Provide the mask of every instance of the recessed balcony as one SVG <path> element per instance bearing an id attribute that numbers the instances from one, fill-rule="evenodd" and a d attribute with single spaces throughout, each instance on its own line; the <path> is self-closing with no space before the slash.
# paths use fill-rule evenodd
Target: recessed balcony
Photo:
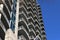
<path id="1" fill-rule="evenodd" d="M 45 35 L 45 31 L 43 30 L 41 30 L 41 34 L 44 35 Z"/>
<path id="2" fill-rule="evenodd" d="M 19 15 L 19 19 L 23 19 L 22 18 L 28 23 L 27 17 L 25 13 L 24 12 L 20 14 Z"/>
<path id="3" fill-rule="evenodd" d="M 0 15 L 0 21 L 1 19 L 1 13 Z"/>
<path id="4" fill-rule="evenodd" d="M 9 23 L 7 23 L 7 21 L 3 15 L 1 16 L 1 20 L 6 29 L 6 31 L 9 27 Z"/>
<path id="5" fill-rule="evenodd" d="M 24 27 L 27 31 L 28 32 L 29 32 L 28 28 L 29 29 L 27 24 L 25 20 L 23 18 L 21 19 L 20 19 L 18 23 L 18 27 L 23 26 L 24 26 Z"/>
<path id="6" fill-rule="evenodd" d="M 26 30 L 23 26 L 20 26 L 20 28 L 18 32 L 18 36 L 24 35 L 23 36 L 28 40 L 29 40 L 29 35 Z"/>
<path id="7" fill-rule="evenodd" d="M 10 15 L 5 5 L 3 8 L 3 12 L 4 12 L 8 19 L 9 21 L 10 19 Z"/>

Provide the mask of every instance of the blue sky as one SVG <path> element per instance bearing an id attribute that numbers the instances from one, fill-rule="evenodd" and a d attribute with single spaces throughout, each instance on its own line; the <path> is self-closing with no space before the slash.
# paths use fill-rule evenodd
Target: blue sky
<path id="1" fill-rule="evenodd" d="M 60 0 L 38 0 L 39 5 L 40 4 L 42 12 L 44 22 L 45 28 L 47 39 L 48 40 L 60 40 Z"/>

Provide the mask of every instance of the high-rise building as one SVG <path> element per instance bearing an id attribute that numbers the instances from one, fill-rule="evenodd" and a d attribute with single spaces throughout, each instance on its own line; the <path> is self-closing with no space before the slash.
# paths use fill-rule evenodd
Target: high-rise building
<path id="1" fill-rule="evenodd" d="M 5 38 L 5 34 L 7 30 L 7 29 L 11 28 L 13 32 L 14 34 L 15 32 L 13 31 L 19 30 L 18 31 L 17 33 L 18 37 L 18 40 L 46 40 L 46 36 L 44 26 L 42 15 L 41 9 L 39 4 L 36 3 L 36 0 L 18 0 L 20 1 L 16 0 L 0 0 L 0 40 L 4 40 Z M 16 26 L 18 28 L 15 30 Z M 18 16 L 15 15 L 18 14 Z M 17 23 L 14 22 L 17 21 Z M 17 26 L 15 25 L 18 24 Z M 17 11 L 18 9 L 18 13 Z M 17 5 L 18 4 L 20 5 Z M 18 7 L 17 8 L 17 6 L 18 6 Z M 19 18 L 17 18 L 17 17 L 18 17 Z M 17 20 L 18 19 L 18 22 Z"/>

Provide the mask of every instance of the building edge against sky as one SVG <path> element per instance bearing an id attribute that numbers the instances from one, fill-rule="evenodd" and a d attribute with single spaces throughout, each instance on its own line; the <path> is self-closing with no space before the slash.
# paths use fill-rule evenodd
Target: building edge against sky
<path id="1" fill-rule="evenodd" d="M 46 36 L 43 22 L 41 10 L 40 5 L 36 3 L 36 0 L 31 0 L 33 1 L 29 0 L 20 0 L 19 3 L 19 11 L 18 15 L 19 13 L 18 18 L 18 24 L 17 22 L 18 26 L 17 25 L 18 29 L 18 40 L 23 40 L 21 39 L 26 40 L 46 40 Z M 11 11 L 13 9 L 11 9 L 13 5 L 13 4 L 12 0 L 0 0 L 0 16 L 1 14 L 0 23 L 0 39 L 3 40 L 5 39 L 5 34 L 8 28 L 9 30 L 10 27 L 10 21 L 11 17 L 10 19 L 11 15 Z M 13 16 L 13 20 L 15 20 L 15 16 L 16 17 L 14 13 L 12 16 Z M 14 21 L 12 25 L 15 25 L 15 23 Z M 3 5 L 3 8 L 1 8 L 1 5 Z M 16 9 L 14 7 L 15 11 L 16 13 Z M 12 28 L 14 28 L 13 26 Z"/>

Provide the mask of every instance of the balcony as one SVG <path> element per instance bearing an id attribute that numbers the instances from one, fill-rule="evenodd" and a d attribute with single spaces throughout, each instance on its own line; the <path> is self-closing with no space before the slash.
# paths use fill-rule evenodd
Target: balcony
<path id="1" fill-rule="evenodd" d="M 33 17 L 35 21 L 36 18 L 38 21 L 37 15 L 36 15 Z"/>
<path id="2" fill-rule="evenodd" d="M 27 10 L 27 7 L 33 9 L 33 8 L 30 2 L 28 3 L 25 2 L 25 0 L 21 0 L 20 2 L 20 6 L 23 5 L 24 5 L 24 6 Z"/>
<path id="3" fill-rule="evenodd" d="M 34 36 L 33 35 L 29 37 L 31 38 L 28 40 L 34 40 Z"/>
<path id="4" fill-rule="evenodd" d="M 29 18 L 31 15 L 32 18 L 37 17 L 36 13 L 32 13 L 31 11 L 28 12 Z M 29 14 L 30 14 L 30 15 L 29 16 Z M 34 15 L 34 16 L 33 17 L 33 15 Z"/>
<path id="5" fill-rule="evenodd" d="M 40 32 L 40 28 L 37 26 L 34 28 Z"/>
<path id="6" fill-rule="evenodd" d="M 41 12 L 41 8 L 37 6 L 37 10 L 40 10 Z"/>
<path id="7" fill-rule="evenodd" d="M 5 5 L 3 8 L 4 15 L 5 14 L 8 19 L 9 21 L 10 19 L 10 15 Z"/>
<path id="8" fill-rule="evenodd" d="M 43 27 L 41 30 L 45 30 Z"/>
<path id="9" fill-rule="evenodd" d="M 34 23 L 35 26 L 37 24 L 40 28 L 40 25 L 36 20 Z"/>
<path id="10" fill-rule="evenodd" d="M 30 6 L 33 10 L 33 6 L 31 2 L 29 2 L 28 4 L 27 2 L 28 8 Z"/>
<path id="11" fill-rule="evenodd" d="M 46 37 L 43 37 L 42 40 L 47 40 Z"/>
<path id="12" fill-rule="evenodd" d="M 1 18 L 1 20 L 6 29 L 6 31 L 9 27 L 9 23 L 7 19 L 2 15 Z"/>
<path id="13" fill-rule="evenodd" d="M 9 21 L 6 15 L 3 10 L 0 10 L 1 15 L 2 13 L 1 19 L 3 19 L 3 16 L 8 24 L 9 26 Z"/>
<path id="14" fill-rule="evenodd" d="M 25 35 L 22 35 L 18 37 L 18 40 L 25 40 L 27 39 L 23 36 Z"/>
<path id="15" fill-rule="evenodd" d="M 8 0 L 10 6 L 10 8 L 12 4 L 12 0 Z"/>
<path id="16" fill-rule="evenodd" d="M 32 12 L 28 12 L 28 17 L 32 17 L 32 18 L 36 15 L 33 16 Z"/>
<path id="17" fill-rule="evenodd" d="M 32 17 L 28 17 L 30 18 L 27 18 L 29 23 L 32 22 L 34 25 L 34 19 Z"/>
<path id="18" fill-rule="evenodd" d="M 22 11 L 19 15 L 19 19 L 23 18 L 27 23 L 28 25 L 28 22 L 26 14 Z"/>
<path id="19" fill-rule="evenodd" d="M 27 11 L 30 12 L 30 10 L 33 14 L 34 13 L 33 10 L 33 8 L 32 10 L 30 6 L 28 9 L 27 7 Z"/>
<path id="20" fill-rule="evenodd" d="M 30 12 L 28 8 L 27 10 L 28 6 L 26 9 L 24 5 L 21 5 L 19 11 L 21 11 L 19 12 L 24 11 L 27 16 L 29 14 L 27 13 L 32 13 L 31 10 Z"/>
<path id="21" fill-rule="evenodd" d="M 36 31 L 33 25 L 32 24 L 27 26 L 29 26 L 29 29 L 33 29 L 36 33 Z"/>
<path id="22" fill-rule="evenodd" d="M 41 16 L 39 16 L 39 19 L 43 19 L 43 17 Z"/>
<path id="23" fill-rule="evenodd" d="M 29 31 L 29 29 L 27 24 L 25 20 L 23 18 L 19 20 L 18 26 L 24 26 L 24 27 L 27 31 L 28 33 Z"/>
<path id="24" fill-rule="evenodd" d="M 9 10 L 11 11 L 11 5 L 10 5 L 8 0 L 5 0 L 6 5 L 7 5 Z"/>
<path id="25" fill-rule="evenodd" d="M 45 31 L 43 30 L 41 30 L 41 35 L 45 35 Z"/>
<path id="26" fill-rule="evenodd" d="M 10 15 L 10 11 L 8 5 L 4 2 L 6 1 L 2 0 L 3 3 L 7 10 L 9 15 Z M 10 9 L 11 9 L 11 8 L 10 7 Z"/>
<path id="27" fill-rule="evenodd" d="M 38 36 L 41 38 L 41 35 Z"/>
<path id="28" fill-rule="evenodd" d="M 43 20 L 39 20 L 39 23 L 42 24 L 43 24 Z"/>
<path id="29" fill-rule="evenodd" d="M 21 5 L 19 11 L 21 11 L 19 12 L 24 11 L 27 16 L 29 15 L 27 14 L 30 14 L 35 15 L 35 13 L 33 14 L 33 12 L 29 10 L 32 10 L 30 9 L 26 9 L 29 7 L 25 8 L 24 5 Z"/>
<path id="30" fill-rule="evenodd" d="M 37 15 L 42 16 L 42 14 L 40 13 Z"/>
<path id="31" fill-rule="evenodd" d="M 28 18 L 27 18 L 29 22 L 32 22 L 35 26 L 36 22 L 39 26 L 38 20 L 36 19 L 32 19 L 34 18 L 30 17 Z"/>
<path id="32" fill-rule="evenodd" d="M 28 35 L 35 37 L 36 37 L 36 34 L 33 29 L 29 29 L 29 33 L 31 34 Z"/>
<path id="33" fill-rule="evenodd" d="M 44 27 L 45 26 L 41 26 L 40 29 L 42 30 Z"/>
<path id="34" fill-rule="evenodd" d="M 18 32 L 18 36 L 24 35 L 23 36 L 28 40 L 29 40 L 29 35 L 26 30 L 23 26 L 19 26 L 21 27 L 17 30 L 20 30 Z"/>
<path id="35" fill-rule="evenodd" d="M 46 40 L 46 35 L 41 35 L 41 38 L 45 40 Z"/>
<path id="36" fill-rule="evenodd" d="M 41 27 L 45 25 L 43 23 L 39 24 L 41 25 Z"/>
<path id="37" fill-rule="evenodd" d="M 28 16 L 28 12 L 26 8 L 22 5 L 21 5 L 19 9 L 19 14 L 21 12 L 25 13 L 26 16 Z"/>
<path id="38" fill-rule="evenodd" d="M 33 7 L 31 0 L 28 0 L 24 1 L 26 0 L 21 0 L 21 2 L 22 2 L 28 6 L 29 8 L 29 5 L 32 9 Z"/>
<path id="39" fill-rule="evenodd" d="M 39 34 L 37 35 L 41 35 L 41 32 L 38 30 L 35 31 Z"/>
<path id="40" fill-rule="evenodd" d="M 40 39 L 42 38 L 37 35 L 34 40 L 42 40 Z"/>

